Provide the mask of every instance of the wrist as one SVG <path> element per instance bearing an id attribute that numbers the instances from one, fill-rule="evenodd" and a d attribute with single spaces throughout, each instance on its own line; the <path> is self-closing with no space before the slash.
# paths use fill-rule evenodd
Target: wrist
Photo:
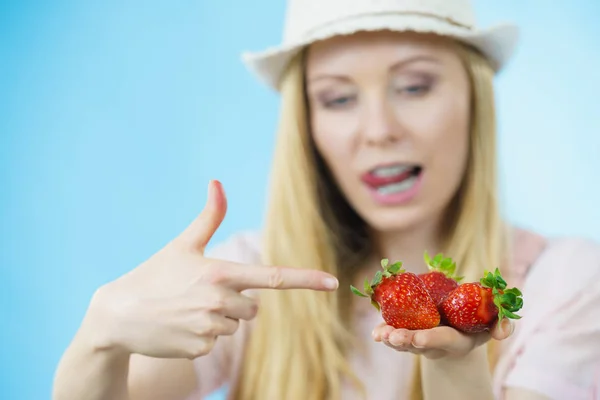
<path id="1" fill-rule="evenodd" d="M 489 372 L 489 367 L 488 356 L 486 346 L 478 346 L 466 354 L 460 355 L 451 355 L 437 359 L 426 360 L 430 363 L 435 364 L 437 369 L 447 369 L 453 371 L 459 370 L 464 371 L 476 371 L 475 374 L 480 375 L 484 372 Z"/>
<path id="2" fill-rule="evenodd" d="M 479 346 L 463 356 L 446 357 L 434 360 L 423 357 L 422 366 L 423 387 L 425 392 L 429 394 L 428 398 L 445 398 L 449 399 L 460 398 L 470 398 L 489 399 L 493 398 L 492 391 L 492 375 L 489 367 L 486 346 Z M 444 391 L 451 388 L 457 396 L 443 397 L 449 393 Z"/>
<path id="3" fill-rule="evenodd" d="M 100 288 L 94 293 L 78 333 L 80 338 L 93 353 L 101 353 L 116 357 L 129 356 L 130 354 L 122 345 L 118 339 L 117 331 L 114 328 L 114 318 L 109 301 L 111 297 L 109 293 L 111 287 L 107 285 Z"/>

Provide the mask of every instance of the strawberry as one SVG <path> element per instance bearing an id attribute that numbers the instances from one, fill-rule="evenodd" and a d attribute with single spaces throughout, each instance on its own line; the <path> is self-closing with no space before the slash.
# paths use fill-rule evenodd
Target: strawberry
<path id="1" fill-rule="evenodd" d="M 440 311 L 443 318 L 448 324 L 456 329 L 466 333 L 475 333 L 490 330 L 495 323 L 503 318 L 520 319 L 521 317 L 514 313 L 521 309 L 523 304 L 522 293 L 516 288 L 506 289 L 507 285 L 497 268 L 494 273 L 486 272 L 480 282 L 466 283 L 460 285 L 445 298 L 440 305 Z"/>
<path id="2" fill-rule="evenodd" d="M 453 290 L 459 286 L 459 283 L 462 278 L 455 275 L 456 265 L 454 261 L 450 258 L 445 258 L 442 253 L 437 254 L 433 259 L 430 258 L 427 252 L 425 252 L 424 257 L 425 262 L 428 266 L 429 272 L 418 275 L 426 286 L 435 304 L 439 306 L 443 299 Z"/>
<path id="3" fill-rule="evenodd" d="M 364 283 L 364 294 L 351 285 L 352 292 L 358 296 L 370 298 L 372 304 L 380 313 L 387 324 L 397 329 L 403 328 L 411 330 L 428 329 L 438 326 L 440 322 L 440 315 L 425 285 L 417 275 L 403 270 L 401 261 L 389 265 L 388 259 L 383 259 L 381 263 L 383 271 L 377 271 L 371 283 L 367 278 Z"/>

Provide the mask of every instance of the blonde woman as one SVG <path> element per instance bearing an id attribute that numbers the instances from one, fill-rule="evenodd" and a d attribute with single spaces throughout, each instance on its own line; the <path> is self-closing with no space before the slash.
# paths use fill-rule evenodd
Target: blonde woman
<path id="1" fill-rule="evenodd" d="M 259 78 L 280 92 L 282 104 L 266 220 L 263 231 L 240 233 L 204 252 L 226 212 L 225 194 L 219 182 L 211 181 L 205 210 L 180 236 L 131 272 L 97 290 L 81 327 L 58 367 L 53 395 L 56 400 L 170 400 L 199 399 L 226 384 L 230 398 L 243 400 L 324 399 L 505 399 L 509 400 L 590 399 L 598 393 L 600 346 L 600 248 L 594 243 L 578 238 L 550 239 L 504 224 L 498 201 L 493 76 L 509 59 L 517 35 L 511 25 L 482 30 L 475 26 L 468 0 L 319 0 L 299 0 L 289 2 L 284 45 L 245 58 Z M 382 257 L 403 261 L 409 271 L 424 272 L 423 251 L 447 253 L 456 259 L 465 280 L 477 280 L 485 270 L 499 266 L 509 283 L 523 289 L 525 304 L 516 328 L 506 319 L 488 334 L 465 335 L 446 326 L 424 331 L 393 330 L 366 300 L 352 297 L 349 288 L 375 272 Z"/>

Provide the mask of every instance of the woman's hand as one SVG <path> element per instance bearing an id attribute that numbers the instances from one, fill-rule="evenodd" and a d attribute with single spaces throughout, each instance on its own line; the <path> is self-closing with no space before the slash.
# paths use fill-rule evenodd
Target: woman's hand
<path id="1" fill-rule="evenodd" d="M 444 357 L 460 357 L 465 355 L 475 348 L 486 343 L 489 339 L 503 340 L 509 337 L 514 329 L 514 324 L 510 319 L 504 318 L 500 324 L 496 324 L 491 331 L 475 334 L 465 334 L 451 327 L 443 326 L 425 330 L 416 330 L 396 329 L 384 323 L 377 326 L 372 333 L 373 339 L 378 342 L 382 342 L 389 347 L 398 351 L 409 352 L 421 355 L 430 359 L 436 359 Z"/>
<path id="2" fill-rule="evenodd" d="M 156 254 L 132 271 L 99 289 L 93 299 L 85 319 L 86 331 L 94 337 L 93 344 L 96 349 L 109 349 L 128 354 L 135 353 L 157 358 L 185 358 L 192 359 L 205 355 L 211 351 L 218 336 L 233 334 L 238 329 L 239 320 L 251 320 L 257 315 L 258 306 L 255 300 L 241 292 L 254 288 L 332 290 L 337 288 L 337 280 L 332 276 L 321 271 L 257 265 L 253 266 L 205 258 L 204 249 L 225 216 L 226 200 L 221 185 L 217 182 L 211 182 L 207 204 L 201 214 L 185 231 Z"/>

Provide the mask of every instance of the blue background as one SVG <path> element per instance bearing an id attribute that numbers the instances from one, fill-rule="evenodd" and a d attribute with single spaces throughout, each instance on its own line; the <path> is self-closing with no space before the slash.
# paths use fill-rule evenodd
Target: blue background
<path id="1" fill-rule="evenodd" d="M 94 289 L 137 265 L 177 234 L 203 207 L 208 179 L 217 178 L 223 181 L 230 200 L 229 214 L 214 239 L 220 241 L 235 230 L 260 227 L 276 121 L 277 97 L 246 72 L 239 59 L 240 51 L 271 45 L 279 40 L 285 3 L 278 1 L 240 1 L 116 2 L 20 0 L 0 3 L 0 277 L 1 347 L 0 395 L 1 399 L 49 399 L 55 365 L 78 326 Z M 600 5 L 596 0 L 549 3 L 545 0 L 475 1 L 477 15 L 483 24 L 512 18 L 523 26 L 523 39 L 512 64 L 497 78 L 501 140 L 502 178 L 507 215 L 514 221 L 547 234 L 578 234 L 600 240 L 600 100 L 600 27 L 597 23 Z"/>

